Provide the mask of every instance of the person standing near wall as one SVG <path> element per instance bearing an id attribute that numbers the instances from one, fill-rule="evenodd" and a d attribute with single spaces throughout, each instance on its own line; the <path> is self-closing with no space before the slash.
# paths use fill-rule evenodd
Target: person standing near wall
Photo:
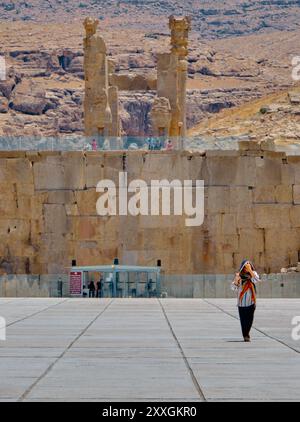
<path id="1" fill-rule="evenodd" d="M 96 290 L 95 286 L 94 281 L 91 281 L 88 286 L 89 292 L 89 297 L 93 297 L 94 299 L 95 295 L 95 288 Z"/>
<path id="2" fill-rule="evenodd" d="M 102 296 L 102 286 L 103 278 L 101 278 L 97 281 L 96 286 L 96 297 L 99 298 Z"/>
<path id="3" fill-rule="evenodd" d="M 250 332 L 253 322 L 254 318 L 254 314 L 256 307 L 256 287 L 255 285 L 260 279 L 251 262 L 247 260 L 242 261 L 238 274 L 237 272 L 234 280 L 232 283 L 232 289 L 237 292 L 239 314 L 242 332 L 245 342 L 250 342 Z"/>
<path id="4" fill-rule="evenodd" d="M 98 146 L 96 141 L 97 140 L 93 139 L 91 144 L 93 152 L 94 151 L 96 151 Z"/>

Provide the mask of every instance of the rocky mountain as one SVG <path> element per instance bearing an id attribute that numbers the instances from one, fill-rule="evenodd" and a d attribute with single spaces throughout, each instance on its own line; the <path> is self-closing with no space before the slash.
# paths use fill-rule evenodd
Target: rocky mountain
<path id="1" fill-rule="evenodd" d="M 294 30 L 299 28 L 300 16 L 300 0 L 207 0 L 114 0 L 110 1 L 102 0 L 83 0 L 79 2 L 74 0 L 25 0 L 19 1 L 7 0 L 0 2 L 0 20 L 14 20 L 46 22 L 74 22 L 82 16 L 88 14 L 96 16 L 111 27 L 116 28 L 136 28 L 166 32 L 166 28 L 163 24 L 163 18 L 173 14 L 177 15 L 186 14 L 192 16 L 194 29 L 203 38 L 215 38 L 249 34 L 254 33 L 268 33 L 273 30 Z"/>

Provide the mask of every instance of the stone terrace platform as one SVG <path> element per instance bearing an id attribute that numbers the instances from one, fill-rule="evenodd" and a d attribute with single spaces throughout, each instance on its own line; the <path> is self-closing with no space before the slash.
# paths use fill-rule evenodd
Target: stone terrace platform
<path id="1" fill-rule="evenodd" d="M 105 401 L 174 400 L 178 401 L 279 400 L 300 400 L 300 341 L 291 340 L 292 318 L 300 313 L 300 299 L 259 299 L 251 343 L 242 343 L 235 299 L 92 299 L 0 298 L 0 315 L 7 319 L 7 341 L 0 341 L 0 401 L 82 401 L 86 400 Z"/>

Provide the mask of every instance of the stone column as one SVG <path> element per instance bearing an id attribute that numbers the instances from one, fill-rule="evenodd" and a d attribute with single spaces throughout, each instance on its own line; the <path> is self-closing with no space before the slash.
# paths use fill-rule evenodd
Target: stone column
<path id="1" fill-rule="evenodd" d="M 108 66 L 106 54 L 106 47 L 103 38 L 96 34 L 97 25 L 99 21 L 96 19 L 86 18 L 84 24 L 86 35 L 84 39 L 84 67 L 85 87 L 84 110 L 84 119 L 85 135 L 91 137 L 105 136 L 108 135 L 108 129 L 112 122 L 112 118 L 108 96 Z"/>
<path id="2" fill-rule="evenodd" d="M 186 17 L 182 18 L 176 18 L 170 15 L 169 22 L 169 27 L 171 31 L 171 53 L 158 54 L 157 75 L 157 96 L 167 98 L 169 101 L 171 109 L 171 120 L 170 124 L 169 135 L 174 141 L 179 140 L 178 144 L 182 149 L 183 145 L 183 139 L 186 135 L 186 93 L 188 64 L 186 58 L 188 51 L 188 33 L 190 29 L 190 18 Z"/>
<path id="3" fill-rule="evenodd" d="M 158 98 L 168 98 L 171 109 L 171 119 L 169 131 L 169 136 L 176 139 L 179 135 L 179 131 L 180 113 L 178 97 L 178 58 L 175 54 L 169 53 L 162 53 L 157 56 L 158 61 L 157 66 L 157 94 Z"/>
<path id="4" fill-rule="evenodd" d="M 114 137 L 120 137 L 120 129 L 119 106 L 119 96 L 118 87 L 112 83 L 115 72 L 115 62 L 109 58 L 108 61 L 108 76 L 109 80 L 108 99 L 111 111 L 112 117 L 112 121 L 109 130 L 109 136 Z"/>
<path id="5" fill-rule="evenodd" d="M 110 86 L 108 90 L 108 95 L 112 119 L 109 130 L 109 136 L 116 137 L 120 136 L 120 132 L 119 111 L 118 89 L 116 86 Z"/>
<path id="6" fill-rule="evenodd" d="M 186 136 L 186 96 L 187 74 L 188 64 L 186 58 L 188 54 L 188 34 L 191 27 L 191 19 L 188 17 L 180 18 L 176 18 L 173 16 L 169 16 L 169 27 L 171 31 L 171 52 L 178 57 L 178 100 L 180 113 L 179 118 L 180 123 L 181 121 L 180 136 L 182 138 Z"/>

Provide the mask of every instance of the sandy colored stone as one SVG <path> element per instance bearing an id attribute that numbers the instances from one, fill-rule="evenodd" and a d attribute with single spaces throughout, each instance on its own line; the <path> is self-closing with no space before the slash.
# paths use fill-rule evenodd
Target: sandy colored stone
<path id="1" fill-rule="evenodd" d="M 297 205 L 299 205 L 300 203 L 300 185 L 293 185 L 293 203 Z"/>
<path id="2" fill-rule="evenodd" d="M 139 178 L 149 183 L 154 179 L 181 180 L 203 178 L 205 182 L 205 218 L 202 226 L 191 228 L 185 226 L 185 216 L 163 216 L 151 217 L 115 216 L 101 217 L 96 214 L 96 201 L 100 194 L 95 191 L 96 183 L 104 178 L 112 179 L 118 187 L 118 176 L 124 165 L 124 153 L 117 151 L 99 152 L 41 153 L 38 160 L 32 163 L 31 158 L 16 156 L 7 158 L 2 154 L 0 162 L 0 195 L 1 271 L 23 273 L 29 268 L 31 272 L 62 272 L 74 258 L 83 263 L 110 263 L 117 255 L 121 262 L 139 265 L 154 265 L 159 258 L 166 274 L 231 273 L 245 255 L 254 261 L 260 271 L 276 271 L 297 261 L 297 254 L 299 249 L 300 206 L 289 201 L 291 193 L 297 194 L 297 185 L 287 184 L 269 184 L 251 175 L 251 166 L 257 161 L 263 168 L 267 163 L 258 156 L 229 156 L 225 154 L 234 170 L 228 178 L 223 176 L 230 163 L 225 164 L 222 172 L 217 170 L 213 177 L 206 177 L 209 169 L 216 169 L 221 157 L 213 154 L 203 155 L 177 151 L 152 153 L 141 151 L 125 152 L 125 168 L 128 173 L 128 181 Z M 261 199 L 267 200 L 269 188 L 275 203 L 255 203 L 255 191 L 261 193 Z M 280 165 L 281 173 L 297 163 L 294 157 L 293 162 Z M 277 158 L 273 157 L 274 162 L 277 169 Z M 13 182 L 7 184 L 8 176 Z M 24 170 L 25 178 L 19 175 Z"/>

